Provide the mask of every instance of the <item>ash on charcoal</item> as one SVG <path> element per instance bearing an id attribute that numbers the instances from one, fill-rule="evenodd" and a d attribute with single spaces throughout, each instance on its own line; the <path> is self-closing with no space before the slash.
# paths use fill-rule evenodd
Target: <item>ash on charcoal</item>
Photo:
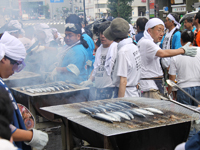
<path id="1" fill-rule="evenodd" d="M 44 150 L 62 150 L 62 141 L 61 130 L 61 126 L 56 127 L 50 128 L 42 129 L 46 131 L 49 137 L 49 139 L 48 143 L 45 147 Z"/>

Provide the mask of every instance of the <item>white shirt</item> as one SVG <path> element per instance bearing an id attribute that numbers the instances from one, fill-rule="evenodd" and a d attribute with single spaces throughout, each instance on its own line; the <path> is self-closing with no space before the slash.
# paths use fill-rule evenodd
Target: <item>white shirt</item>
<path id="1" fill-rule="evenodd" d="M 162 69 L 160 63 L 160 57 L 157 57 L 156 54 L 159 49 L 161 49 L 160 47 L 151 40 L 143 37 L 138 43 L 138 47 L 140 52 L 141 58 L 141 78 L 151 78 L 158 77 L 163 75 Z M 142 91 L 148 91 L 151 89 L 157 89 L 158 91 L 158 88 L 154 81 L 152 80 L 140 80 L 140 86 Z"/>
<path id="2" fill-rule="evenodd" d="M 163 47 L 162 48 L 163 50 L 170 49 L 172 49 L 170 47 L 170 43 L 172 36 L 172 35 L 176 29 L 177 28 L 173 28 L 169 33 L 169 31 L 167 32 L 163 42 Z M 170 64 L 170 61 L 171 57 L 165 57 L 167 58 L 162 58 L 161 61 L 163 68 L 168 68 Z"/>
<path id="3" fill-rule="evenodd" d="M 117 44 L 118 43 L 114 42 L 107 48 L 103 48 L 103 45 L 102 45 L 98 48 L 95 56 L 94 69 L 92 76 L 95 77 L 95 87 L 99 88 L 112 87 L 113 87 L 111 75 L 112 69 L 117 56 Z"/>
<path id="4" fill-rule="evenodd" d="M 132 43 L 132 39 L 130 38 L 128 38 L 123 40 L 118 43 L 118 52 L 116 62 L 114 69 L 113 76 L 113 84 L 119 87 L 120 81 L 120 77 L 126 77 L 127 79 L 127 83 L 126 87 L 125 96 L 123 97 L 139 97 L 138 92 L 136 86 L 138 83 L 140 78 L 141 68 L 141 59 L 139 51 L 137 46 Z"/>
<path id="5" fill-rule="evenodd" d="M 177 75 L 176 81 L 177 79 L 177 84 L 182 88 L 191 87 L 200 86 L 200 53 L 200 49 L 198 46 L 197 49 L 197 55 L 194 57 L 187 56 L 183 55 L 178 55 L 171 58 L 171 60 L 169 72 L 170 75 Z"/>

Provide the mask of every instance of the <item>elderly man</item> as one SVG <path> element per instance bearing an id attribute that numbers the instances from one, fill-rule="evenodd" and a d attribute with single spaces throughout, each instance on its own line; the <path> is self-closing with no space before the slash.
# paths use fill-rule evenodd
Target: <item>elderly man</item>
<path id="1" fill-rule="evenodd" d="M 160 96 L 158 91 L 159 89 L 162 94 L 163 92 L 162 82 L 163 74 L 160 63 L 160 58 L 167 57 L 169 57 L 181 54 L 187 55 L 194 56 L 196 55 L 196 51 L 197 49 L 193 47 L 189 47 L 189 43 L 188 43 L 184 46 L 181 48 L 174 50 L 170 49 L 162 50 L 156 43 L 160 42 L 162 40 L 164 33 L 164 25 L 163 21 L 157 18 L 153 18 L 148 21 L 145 27 L 144 37 L 138 42 L 138 46 L 141 56 L 141 69 L 142 67 L 140 85 L 142 92 L 143 90 L 142 96 L 151 98 L 160 99 Z"/>
<path id="2" fill-rule="evenodd" d="M 86 62 L 88 59 L 88 55 L 86 50 L 88 47 L 87 43 L 83 38 L 81 32 L 81 26 L 77 25 L 79 24 L 68 23 L 64 26 L 66 26 L 65 32 L 65 36 L 64 40 L 67 45 L 64 48 L 64 50 L 60 56 L 61 56 L 59 64 L 53 71 L 50 77 L 51 81 L 52 79 L 53 81 L 55 76 L 57 80 L 67 80 L 74 83 L 79 84 L 82 82 L 87 80 L 88 75 L 87 71 Z"/>
<path id="3" fill-rule="evenodd" d="M 113 76 L 113 84 L 118 87 L 119 87 L 118 93 L 118 97 L 138 97 L 139 95 L 136 87 L 138 83 L 140 78 L 141 66 L 141 61 L 140 54 L 136 45 L 133 44 L 132 38 L 128 38 L 129 28 L 129 23 L 125 20 L 122 18 L 115 18 L 111 23 L 110 27 L 107 28 L 103 33 L 106 38 L 112 41 L 113 40 L 118 43 L 118 47 L 117 45 L 118 50 L 116 62 L 114 69 Z"/>
<path id="4" fill-rule="evenodd" d="M 186 18 L 185 19 L 184 24 L 184 28 L 187 30 L 192 31 L 194 34 L 194 32 L 196 29 L 197 28 L 193 26 L 193 18 L 192 17 L 188 17 Z"/>
<path id="5" fill-rule="evenodd" d="M 24 60 L 26 56 L 26 51 L 22 43 L 17 39 L 13 36 L 12 37 L 9 33 L 5 32 L 5 33 L 0 35 L 0 87 L 4 88 L 7 91 L 14 106 L 14 110 L 13 125 L 9 126 L 11 127 L 13 140 L 17 142 L 14 143 L 20 148 L 24 150 L 28 150 L 32 148 L 29 146 L 31 146 L 37 148 L 38 150 L 43 149 L 43 148 L 47 143 L 48 139 L 48 135 L 45 133 L 41 131 L 33 129 L 31 131 L 27 131 L 26 129 L 21 115 L 16 102 L 10 91 L 6 85 L 1 78 L 7 78 L 16 72 L 20 71 L 24 68 L 25 64 L 24 65 Z"/>

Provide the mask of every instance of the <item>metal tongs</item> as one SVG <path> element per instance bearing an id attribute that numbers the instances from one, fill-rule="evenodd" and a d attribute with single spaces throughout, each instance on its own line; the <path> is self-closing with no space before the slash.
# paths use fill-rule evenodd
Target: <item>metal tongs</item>
<path id="1" fill-rule="evenodd" d="M 174 87 L 180 90 L 184 93 L 194 101 L 200 105 L 200 102 L 188 93 L 180 87 L 175 83 L 172 81 L 168 79 L 168 80 L 165 81 L 172 87 Z M 172 102 L 184 107 L 189 109 L 198 113 L 200 113 L 199 111 L 187 105 L 185 105 L 176 101 L 172 99 L 170 95 L 168 95 L 168 99 L 169 97 L 168 101 L 169 100 Z"/>

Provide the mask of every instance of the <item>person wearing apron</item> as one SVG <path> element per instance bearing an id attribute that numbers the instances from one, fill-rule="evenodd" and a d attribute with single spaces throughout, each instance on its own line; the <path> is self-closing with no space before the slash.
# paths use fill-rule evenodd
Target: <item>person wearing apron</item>
<path id="1" fill-rule="evenodd" d="M 15 145 L 23 150 L 31 150 L 31 147 L 35 147 L 39 150 L 44 148 L 48 141 L 48 137 L 47 133 L 34 129 L 27 131 L 25 126 L 21 115 L 15 99 L 7 86 L 3 81 L 2 78 L 7 78 L 16 72 L 18 72 L 22 70 L 25 66 L 24 60 L 26 56 L 26 51 L 24 46 L 18 39 L 11 35 L 7 32 L 4 32 L 4 33 L 0 35 L 0 87 L 5 89 L 7 91 L 11 101 L 14 107 L 13 119 L 13 123 L 10 126 L 12 134 L 12 136 Z"/>

